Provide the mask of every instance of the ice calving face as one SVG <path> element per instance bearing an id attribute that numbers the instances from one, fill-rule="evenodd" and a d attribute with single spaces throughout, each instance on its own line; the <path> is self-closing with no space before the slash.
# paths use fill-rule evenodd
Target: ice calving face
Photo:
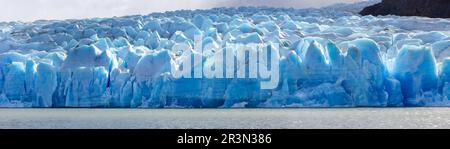
<path id="1" fill-rule="evenodd" d="M 227 44 L 225 48 L 221 49 L 216 48 L 212 43 L 208 43 L 203 47 L 203 41 L 201 36 L 196 36 L 195 39 L 194 49 L 192 49 L 190 45 L 183 43 L 174 45 L 172 50 L 181 52 L 181 59 L 177 65 L 171 69 L 172 76 L 177 79 L 184 78 L 195 78 L 199 79 L 203 78 L 210 79 L 225 79 L 223 78 L 232 79 L 236 78 L 243 79 L 249 78 L 252 79 L 261 79 L 260 88 L 263 89 L 275 89 L 279 83 L 279 61 L 280 61 L 278 53 L 279 44 L 275 43 L 270 45 L 253 43 L 249 44 Z M 204 57 L 209 59 L 203 64 Z M 205 53 L 209 51 L 209 55 Z"/>
<path id="2" fill-rule="evenodd" d="M 296 9 L 242 7 L 238 8 L 218 8 L 206 10 L 186 10 L 144 15 L 97 19 L 40 21 L 29 23 L 16 22 L 0 23 L 0 107 L 86 107 L 143 108 L 184 107 L 192 108 L 245 107 L 364 107 L 409 106 L 448 106 L 448 97 L 450 93 L 448 66 L 450 21 L 445 19 L 388 16 L 384 17 L 362 16 L 333 8 L 315 9 Z"/>

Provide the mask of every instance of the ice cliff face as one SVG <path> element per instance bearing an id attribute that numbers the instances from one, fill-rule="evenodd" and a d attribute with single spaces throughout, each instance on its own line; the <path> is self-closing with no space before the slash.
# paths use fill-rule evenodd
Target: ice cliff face
<path id="1" fill-rule="evenodd" d="M 152 14 L 145 16 L 134 16 L 98 19 L 51 21 L 38 21 L 31 23 L 12 22 L 0 24 L 0 107 L 113 107 L 126 108 L 201 107 L 211 108 L 224 107 L 361 107 L 412 106 L 448 106 L 448 98 L 450 94 L 450 53 L 450 20 L 412 17 L 384 17 L 362 16 L 355 14 L 327 9 L 291 9 L 243 7 L 239 8 L 218 8 L 209 10 L 179 11 Z M 261 89 L 259 78 L 174 78 L 171 69 L 180 69 L 180 60 L 187 57 L 172 47 L 186 42 L 192 48 L 196 46 L 194 41 L 196 36 L 202 37 L 202 44 L 213 45 L 203 49 L 204 53 L 192 53 L 193 56 L 201 56 L 202 63 L 192 65 L 192 69 L 200 67 L 210 67 L 217 58 L 210 55 L 224 51 L 225 45 L 233 43 L 276 43 L 280 45 L 273 57 L 280 65 L 278 86 L 274 89 Z M 247 66 L 252 66 L 247 62 L 243 62 Z"/>

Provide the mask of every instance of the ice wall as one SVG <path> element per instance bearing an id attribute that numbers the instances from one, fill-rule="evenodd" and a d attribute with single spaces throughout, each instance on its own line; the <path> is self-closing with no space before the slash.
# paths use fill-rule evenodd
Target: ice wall
<path id="1" fill-rule="evenodd" d="M 181 107 L 191 108 L 272 107 L 372 107 L 403 106 L 448 106 L 448 97 L 450 93 L 450 41 L 447 32 L 450 28 L 450 20 L 410 17 L 385 17 L 361 16 L 347 12 L 324 9 L 292 9 L 241 7 L 239 8 L 218 8 L 209 10 L 179 11 L 152 14 L 144 16 L 133 16 L 97 19 L 41 21 L 29 23 L 16 22 L 0 23 L 0 107 L 90 107 L 145 108 Z M 187 57 L 172 47 L 182 44 L 188 44 L 192 51 L 192 57 L 200 56 L 202 63 L 191 65 L 193 71 L 199 67 L 212 67 L 217 58 L 214 53 L 225 52 L 225 46 L 234 43 L 248 44 L 252 43 L 279 44 L 274 58 L 279 62 L 280 82 L 275 89 L 261 89 L 259 78 L 175 78 L 170 70 L 181 69 L 181 61 Z M 194 51 L 196 35 L 201 37 L 203 46 L 211 44 L 200 53 Z M 247 67 L 253 65 L 243 62 Z"/>

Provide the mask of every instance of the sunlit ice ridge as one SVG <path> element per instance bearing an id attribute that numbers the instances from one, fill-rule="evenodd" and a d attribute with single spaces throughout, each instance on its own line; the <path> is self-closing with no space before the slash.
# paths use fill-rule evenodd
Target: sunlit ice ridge
<path id="1" fill-rule="evenodd" d="M 387 16 L 382 17 L 364 16 L 343 10 L 342 6 L 317 9 L 300 9 L 257 7 L 217 8 L 206 10 L 184 10 L 132 16 L 75 20 L 44 20 L 32 22 L 0 22 L 0 107 L 85 107 L 108 108 L 215 108 L 268 107 L 272 108 L 285 107 L 397 107 L 420 106 L 449 106 L 450 84 L 450 39 L 449 35 L 450 23 L 449 19 L 435 19 L 419 17 L 409 17 Z M 232 44 L 250 45 L 254 44 L 263 45 L 248 49 L 226 48 Z M 277 84 L 272 88 L 262 88 L 261 83 L 275 78 Z M 269 75 L 261 73 L 261 68 L 269 68 L 265 72 L 277 72 Z M 270 49 L 265 56 L 262 49 Z M 173 48 L 182 45 L 183 49 Z"/>

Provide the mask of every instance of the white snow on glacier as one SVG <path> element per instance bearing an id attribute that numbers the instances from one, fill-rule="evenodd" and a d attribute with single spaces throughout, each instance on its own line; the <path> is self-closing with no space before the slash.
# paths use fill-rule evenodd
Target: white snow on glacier
<path id="1" fill-rule="evenodd" d="M 298 9 L 255 7 L 241 7 L 237 8 L 218 8 L 206 10 L 187 10 L 153 14 L 142 16 L 132 16 L 96 19 L 35 21 L 30 23 L 16 22 L 0 22 L 0 107 L 100 107 L 145 108 L 182 107 L 194 108 L 241 107 L 352 107 L 449 106 L 450 86 L 450 20 L 415 17 L 381 16 L 364 16 L 331 7 L 319 9 Z M 280 45 L 275 58 L 280 62 L 280 80 L 277 88 L 269 90 L 261 89 L 259 83 L 263 80 L 252 78 L 245 79 L 239 78 L 210 79 L 204 78 L 174 78 L 171 69 L 179 67 L 180 60 L 185 56 L 171 48 L 181 43 L 186 43 L 195 48 L 195 36 L 201 36 L 203 45 L 213 45 L 203 53 L 193 53 L 192 55 L 201 56 L 204 66 L 210 66 L 217 59 L 211 53 L 221 52 L 228 43 L 276 43 Z"/>

